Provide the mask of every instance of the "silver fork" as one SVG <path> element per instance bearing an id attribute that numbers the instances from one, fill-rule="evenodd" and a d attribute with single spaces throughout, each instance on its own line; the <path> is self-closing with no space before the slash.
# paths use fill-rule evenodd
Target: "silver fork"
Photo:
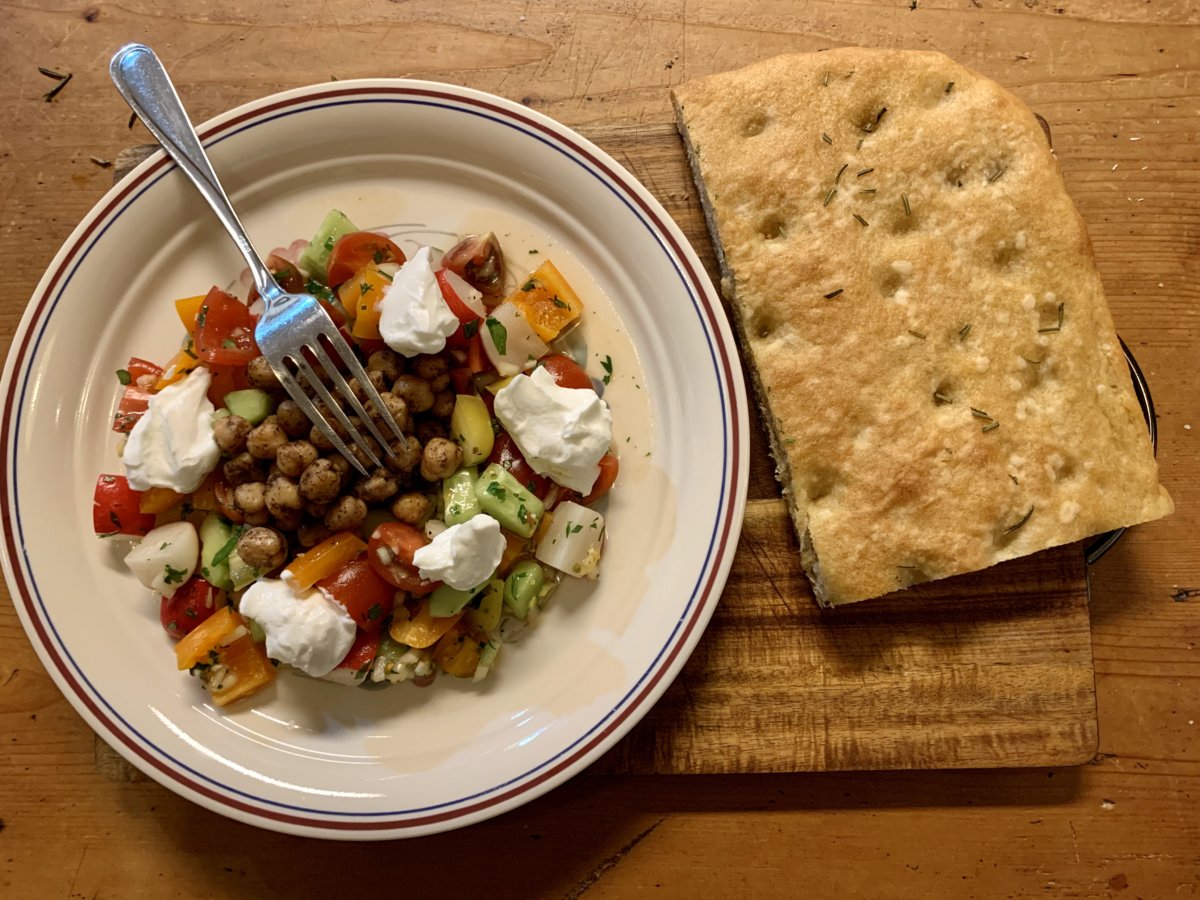
<path id="1" fill-rule="evenodd" d="M 134 43 L 123 46 L 112 58 L 109 73 L 122 96 L 208 203 L 245 259 L 266 309 L 255 327 L 255 338 L 261 352 L 285 390 L 340 453 L 364 476 L 369 472 L 304 391 L 302 380 L 316 393 L 355 446 L 378 468 L 382 463 L 324 383 L 322 373 L 341 400 L 348 404 L 388 456 L 395 456 L 395 452 L 338 369 L 329 351 L 350 371 L 377 414 L 398 441 L 406 440 L 349 344 L 313 295 L 285 293 L 255 250 L 216 175 L 174 87 L 156 54 L 147 46 Z M 318 362 L 319 373 L 306 357 L 306 353 Z"/>

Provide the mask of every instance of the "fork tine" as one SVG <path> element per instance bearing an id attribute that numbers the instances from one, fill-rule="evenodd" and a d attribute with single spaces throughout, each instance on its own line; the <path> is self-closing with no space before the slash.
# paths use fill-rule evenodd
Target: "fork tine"
<path id="1" fill-rule="evenodd" d="M 276 374 L 278 379 L 290 396 L 301 408 L 313 423 L 317 425 L 340 453 L 363 475 L 369 474 L 345 443 L 331 427 L 296 380 L 285 367 L 280 366 Z M 321 388 L 325 387 L 318 380 L 314 383 Z M 309 375 L 305 378 L 311 382 L 313 378 Z"/>
<path id="2" fill-rule="evenodd" d="M 344 364 L 348 367 L 381 418 L 386 423 L 397 440 L 406 440 L 405 436 L 393 418 L 360 362 L 339 331 L 335 328 L 325 335 Z M 375 428 L 368 415 L 356 398 L 352 398 L 356 409 L 367 422 L 373 433 L 389 454 L 394 454 L 388 443 Z"/>
<path id="3" fill-rule="evenodd" d="M 323 346 L 318 342 L 314 341 L 311 348 L 331 377 L 333 385 L 364 423 L 388 455 L 394 455 L 394 451 L 388 446 L 389 442 L 378 429 L 363 406 L 339 372 Z M 359 384 L 371 387 L 369 380 L 365 381 L 360 379 Z"/>
<path id="4" fill-rule="evenodd" d="M 347 432 L 351 442 L 360 448 L 376 468 L 383 464 L 366 444 L 361 433 L 349 420 L 339 403 L 331 394 L 301 353 L 297 353 L 292 359 L 311 385 L 321 397 L 328 409 Z M 348 448 L 341 451 L 355 466 L 364 475 L 368 474 Z"/>
<path id="5" fill-rule="evenodd" d="M 350 421 L 337 399 L 331 393 L 302 354 L 293 357 L 299 370 L 320 396 L 329 410 L 346 431 L 350 442 L 360 448 L 374 467 L 383 465 L 365 442 L 362 434 Z M 344 453 L 360 472 L 368 474 L 360 462 L 348 448 Z M 305 349 L 313 350 L 310 346 Z"/>

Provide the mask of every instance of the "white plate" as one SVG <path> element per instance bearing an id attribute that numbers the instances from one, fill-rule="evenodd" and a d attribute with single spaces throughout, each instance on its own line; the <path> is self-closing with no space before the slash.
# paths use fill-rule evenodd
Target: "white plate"
<path id="1" fill-rule="evenodd" d="M 269 692 L 229 711 L 216 710 L 188 674 L 175 672 L 171 643 L 157 623 L 157 601 L 124 570 L 111 543 L 92 537 L 90 502 L 97 475 L 120 470 L 109 425 L 120 392 L 113 374 L 133 354 L 165 361 L 182 334 L 170 300 L 234 280 L 242 265 L 205 205 L 159 152 L 99 201 L 59 251 L 31 300 L 8 355 L 2 387 L 4 568 L 18 613 L 42 661 L 71 703 L 101 736 L 149 776 L 205 807 L 261 827 L 307 835 L 352 839 L 400 837 L 454 828 L 509 810 L 556 786 L 600 756 L 642 717 L 680 670 L 709 620 L 727 575 L 741 526 L 747 478 L 746 396 L 727 319 L 691 247 L 663 209 L 633 177 L 595 146 L 548 118 L 497 97 L 443 84 L 374 80 L 318 85 L 272 96 L 220 116 L 198 129 L 251 235 L 264 251 L 310 234 L 327 208 L 339 206 L 361 225 L 396 224 L 454 233 L 491 227 L 518 270 L 553 258 L 588 304 L 589 372 L 611 354 L 615 375 L 606 395 L 613 408 L 622 473 L 607 508 L 610 533 L 600 583 L 569 583 L 523 642 L 506 648 L 493 677 L 478 685 L 442 676 L 430 689 L 355 690 L 285 674 Z"/>

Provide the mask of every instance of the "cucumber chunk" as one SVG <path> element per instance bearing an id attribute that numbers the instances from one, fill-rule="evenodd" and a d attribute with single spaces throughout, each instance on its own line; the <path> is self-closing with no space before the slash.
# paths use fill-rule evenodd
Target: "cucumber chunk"
<path id="1" fill-rule="evenodd" d="M 359 230 L 349 218 L 339 210 L 333 209 L 325 217 L 313 238 L 300 257 L 299 264 L 309 275 L 320 282 L 325 282 L 329 258 L 334 245 L 340 237 Z"/>
<path id="2" fill-rule="evenodd" d="M 488 583 L 467 590 L 458 590 L 444 584 L 438 587 L 430 596 L 429 614 L 437 618 L 452 616 L 468 605 L 468 603 L 486 587 Z"/>
<path id="3" fill-rule="evenodd" d="M 475 493 L 476 471 L 474 467 L 468 467 L 459 470 L 442 481 L 444 522 L 449 525 L 461 524 L 483 511 Z"/>
<path id="4" fill-rule="evenodd" d="M 258 425 L 269 415 L 274 411 L 274 403 L 269 394 L 262 390 L 254 388 L 249 388 L 230 392 L 224 396 L 225 405 L 229 412 L 246 420 L 252 425 Z"/>
<path id="5" fill-rule="evenodd" d="M 544 514 L 544 504 L 501 465 L 493 463 L 484 470 L 475 485 L 475 494 L 483 511 L 497 519 L 501 525 L 522 537 L 531 537 Z"/>
<path id="6" fill-rule="evenodd" d="M 525 620 L 540 594 L 545 580 L 545 574 L 540 564 L 533 560 L 525 560 L 516 564 L 505 581 L 503 596 L 504 604 L 518 619 Z"/>
<path id="7" fill-rule="evenodd" d="M 233 530 L 231 524 L 216 513 L 209 513 L 200 525 L 199 533 L 201 543 L 200 564 L 200 573 L 203 578 L 215 587 L 222 590 L 233 590 L 233 583 L 230 577 L 228 555 L 219 563 L 214 563 L 214 558 L 222 551 L 232 538 Z"/>
<path id="8" fill-rule="evenodd" d="M 261 574 L 258 569 L 246 563 L 234 548 L 227 557 L 226 561 L 233 590 L 240 590 L 252 584 Z"/>

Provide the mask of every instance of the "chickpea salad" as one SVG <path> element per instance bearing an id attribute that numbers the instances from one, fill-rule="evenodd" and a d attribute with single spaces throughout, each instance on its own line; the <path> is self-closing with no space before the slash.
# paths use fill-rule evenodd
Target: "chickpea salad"
<path id="1" fill-rule="evenodd" d="M 563 578 L 597 578 L 605 536 L 605 517 L 593 507 L 612 487 L 620 467 L 612 448 L 612 417 L 602 396 L 612 368 L 606 357 L 603 377 L 593 379 L 570 353 L 585 305 L 551 260 L 517 278 L 494 234 L 464 236 L 447 251 L 422 245 L 409 255 L 382 233 L 360 230 L 339 210 L 327 214 L 312 240 L 272 254 L 266 262 L 284 291 L 315 294 L 354 348 L 404 437 L 383 448 L 367 435 L 364 441 L 385 465 L 376 469 L 359 447 L 353 449 L 368 474 L 361 475 L 285 393 L 253 341 L 259 300 L 253 287 L 244 299 L 219 288 L 174 302 L 185 333 L 180 349 L 163 366 L 135 357 L 116 374 L 123 390 L 113 422 L 124 472 L 98 476 L 92 514 L 97 535 L 135 539 L 123 561 L 143 585 L 160 594 L 160 622 L 174 644 L 177 668 L 191 673 L 220 707 L 267 688 L 281 666 L 336 683 L 368 687 L 407 681 L 426 687 L 439 673 L 479 681 L 494 668 L 502 645 L 514 642 L 537 616 Z M 342 437 L 346 434 L 315 394 L 312 399 Z M 363 387 L 350 378 L 351 390 L 363 400 Z"/>

